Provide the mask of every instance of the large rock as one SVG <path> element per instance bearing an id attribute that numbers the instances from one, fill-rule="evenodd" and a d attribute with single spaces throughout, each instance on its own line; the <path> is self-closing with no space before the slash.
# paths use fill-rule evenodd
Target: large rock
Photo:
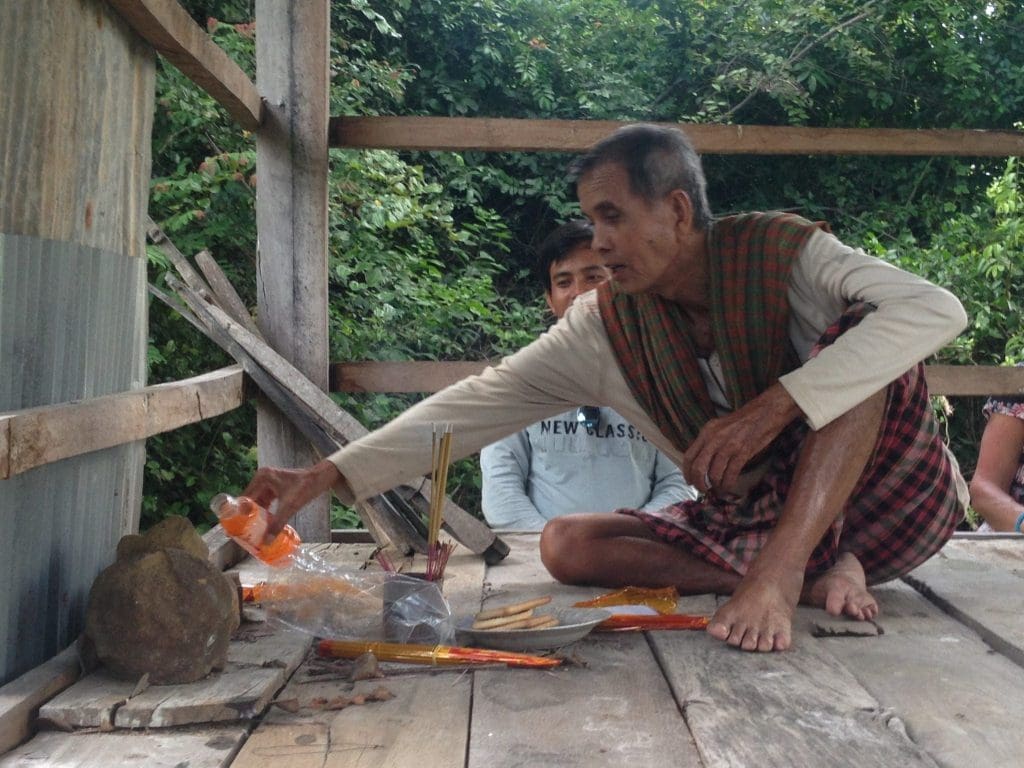
<path id="1" fill-rule="evenodd" d="M 240 623 L 235 591 L 230 581 L 204 557 L 196 557 L 194 544 L 181 545 L 181 540 L 190 541 L 190 537 L 182 535 L 181 523 L 171 523 L 155 534 L 124 538 L 118 548 L 118 560 L 97 577 L 91 589 L 86 616 L 85 636 L 97 660 L 105 665 L 113 675 L 126 679 L 137 679 L 148 672 L 152 684 L 186 683 L 200 679 L 225 665 L 230 636 Z"/>

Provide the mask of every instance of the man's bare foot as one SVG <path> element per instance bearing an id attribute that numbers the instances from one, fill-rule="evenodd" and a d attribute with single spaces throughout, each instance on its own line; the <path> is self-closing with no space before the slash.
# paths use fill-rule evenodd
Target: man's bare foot
<path id="1" fill-rule="evenodd" d="M 855 556 L 850 553 L 843 553 L 831 569 L 808 583 L 803 596 L 804 603 L 824 608 L 830 614 L 834 616 L 846 615 L 856 620 L 872 620 L 878 615 L 879 608 L 877 603 L 866 587 L 866 579 L 862 566 Z"/>
<path id="2" fill-rule="evenodd" d="M 782 577 L 748 574 L 736 588 L 731 598 L 716 611 L 706 630 L 713 636 L 743 650 L 764 652 L 785 650 L 790 648 L 792 617 L 801 592 L 802 572 Z"/>

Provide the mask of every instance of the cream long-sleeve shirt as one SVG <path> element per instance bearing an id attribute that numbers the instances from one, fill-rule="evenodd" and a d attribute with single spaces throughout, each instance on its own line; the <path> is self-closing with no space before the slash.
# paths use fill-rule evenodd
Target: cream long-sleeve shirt
<path id="1" fill-rule="evenodd" d="M 501 438 L 583 402 L 612 407 L 679 466 L 683 455 L 660 431 L 632 394 L 619 368 L 601 319 L 594 290 L 578 297 L 560 321 L 532 343 L 482 373 L 459 382 L 413 406 L 386 425 L 329 456 L 360 500 L 422 475 L 431 468 L 431 425 L 452 424 L 452 459 L 464 457 Z M 956 337 L 966 327 L 967 317 L 960 302 L 948 291 L 844 244 L 830 234 L 816 230 L 793 265 L 788 294 L 791 310 L 789 334 L 803 365 L 779 379 L 799 407 L 812 429 L 819 429 L 878 391 Z M 850 302 L 869 301 L 877 309 L 813 359 L 807 359 L 813 345 Z M 966 485 L 957 470 L 961 499 L 966 500 Z"/>

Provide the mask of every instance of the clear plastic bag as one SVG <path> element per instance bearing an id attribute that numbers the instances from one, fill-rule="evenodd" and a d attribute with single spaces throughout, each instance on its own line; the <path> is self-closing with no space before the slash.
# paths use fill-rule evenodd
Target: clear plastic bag
<path id="1" fill-rule="evenodd" d="M 425 579 L 422 574 L 389 573 L 383 588 L 383 623 L 385 640 L 390 642 L 428 644 L 449 644 L 455 636 L 454 623 L 449 606 L 442 593 L 442 583 Z"/>
<path id="2" fill-rule="evenodd" d="M 268 570 L 266 581 L 251 590 L 253 600 L 262 604 L 269 621 L 319 637 L 333 639 L 362 639 L 406 643 L 442 644 L 451 642 L 455 633 L 454 620 L 439 583 L 426 580 L 420 576 L 382 571 L 366 571 L 345 569 L 327 562 L 313 553 L 300 550 L 286 566 Z"/>

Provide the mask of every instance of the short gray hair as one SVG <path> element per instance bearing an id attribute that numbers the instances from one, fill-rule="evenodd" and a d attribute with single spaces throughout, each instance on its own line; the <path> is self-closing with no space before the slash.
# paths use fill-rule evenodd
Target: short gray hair
<path id="1" fill-rule="evenodd" d="M 680 189 L 688 195 L 693 205 L 695 226 L 702 231 L 708 229 L 712 220 L 712 216 L 706 190 L 706 180 L 699 155 L 686 135 L 679 129 L 649 124 L 635 124 L 620 128 L 593 146 L 570 166 L 570 179 L 577 182 L 585 175 L 599 166 L 610 163 L 621 165 L 627 172 L 632 192 L 652 203 L 675 189 Z"/>

